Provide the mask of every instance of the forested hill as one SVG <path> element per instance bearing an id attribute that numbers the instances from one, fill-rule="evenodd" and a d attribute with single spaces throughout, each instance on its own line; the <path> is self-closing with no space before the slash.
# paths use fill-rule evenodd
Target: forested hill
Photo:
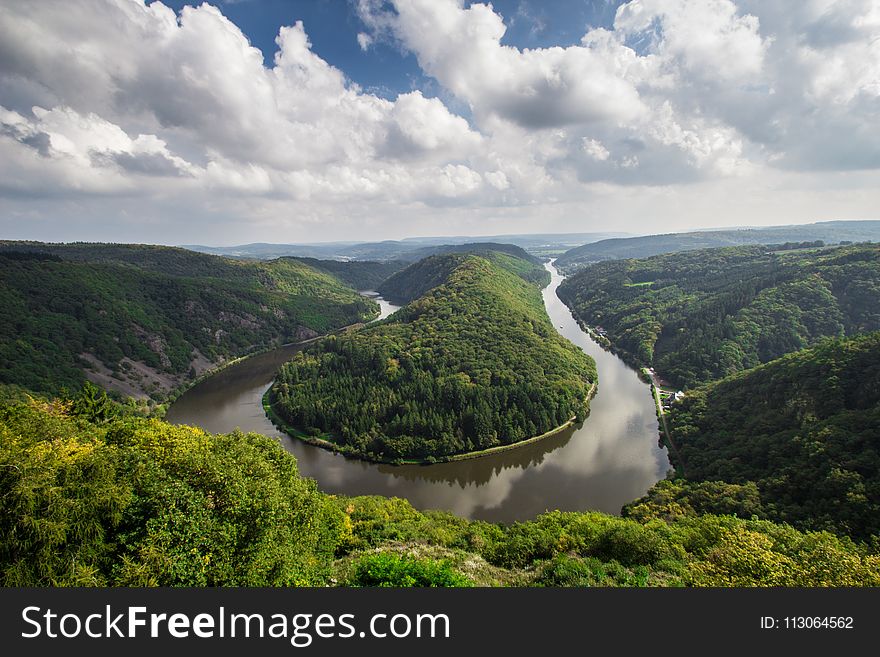
<path id="1" fill-rule="evenodd" d="M 830 529 L 864 539 L 880 532 L 880 332 L 845 340 L 832 340 L 689 392 L 683 400 L 673 405 L 668 424 L 677 449 L 669 452 L 680 474 L 691 480 L 719 480 L 739 484 L 754 481 L 760 493 L 762 512 L 769 519 L 786 521 L 807 529 Z"/>
<path id="2" fill-rule="evenodd" d="M 384 321 L 360 330 L 322 340 L 284 365 L 269 395 L 274 411 L 289 427 L 338 450 L 376 460 L 441 459 L 456 454 L 517 442 L 546 432 L 576 417 L 584 418 L 591 388 L 596 379 L 594 361 L 556 333 L 544 310 L 539 286 L 525 280 L 518 274 L 537 266 L 498 252 L 486 256 L 454 254 L 432 258 L 419 271 L 432 280 L 430 290 Z"/>
<path id="3" fill-rule="evenodd" d="M 29 253 L 55 256 L 65 261 L 98 264 L 124 264 L 148 271 L 175 276 L 230 279 L 240 277 L 245 271 L 236 260 L 189 251 L 183 248 L 141 244 L 95 243 L 84 242 L 62 243 L 48 243 L 29 241 L 0 241 L 0 253 Z"/>
<path id="4" fill-rule="evenodd" d="M 329 273 L 354 289 L 364 291 L 374 291 L 387 279 L 408 265 L 404 262 L 395 260 L 383 262 L 367 261 L 347 261 L 325 260 L 307 257 L 295 257 L 290 259 L 300 262 L 315 269 Z"/>
<path id="5" fill-rule="evenodd" d="M 468 252 L 451 251 L 450 254 L 429 256 L 411 265 L 407 268 L 390 277 L 379 286 L 378 290 L 383 297 L 395 304 L 402 305 L 425 294 L 430 290 L 446 281 L 455 268 L 465 260 Z M 522 252 L 525 257 L 513 256 L 506 250 L 487 249 L 480 249 L 476 253 L 491 260 L 496 264 L 519 276 L 524 280 L 542 287 L 549 283 L 549 274 L 540 264 L 540 260 Z M 518 247 L 510 247 L 519 251 Z"/>
<path id="6" fill-rule="evenodd" d="M 541 264 L 541 260 L 525 251 L 522 247 L 511 244 L 492 242 L 471 242 L 473 243 L 438 245 L 434 245 L 423 247 L 402 255 L 401 258 L 413 262 L 432 255 L 441 255 L 453 253 L 468 253 L 482 255 L 494 253 L 504 253 L 537 265 Z"/>
<path id="7" fill-rule="evenodd" d="M 788 242 L 823 241 L 828 244 L 837 244 L 842 241 L 855 242 L 880 242 L 880 221 L 830 221 L 810 224 L 733 230 L 703 231 L 664 234 L 627 238 L 612 238 L 587 244 L 568 250 L 557 258 L 556 265 L 561 269 L 570 271 L 583 266 L 610 259 L 643 258 L 655 255 L 701 249 L 763 244 L 783 244 Z"/>
<path id="8" fill-rule="evenodd" d="M 161 398 L 172 389 L 219 362 L 256 348 L 310 337 L 375 315 L 376 306 L 331 275 L 295 261 L 243 262 L 166 247 L 127 245 L 48 245 L 3 242 L 0 246 L 0 383 L 15 384 L 44 393 L 78 388 L 86 377 L 125 396 Z"/>
<path id="9" fill-rule="evenodd" d="M 633 260 L 610 261 L 593 265 L 566 279 L 559 289 L 559 296 L 585 324 L 604 328 L 615 349 L 636 365 L 653 365 L 661 375 L 679 387 L 689 387 L 740 371 L 814 344 L 823 337 L 841 337 L 880 329 L 880 245 L 860 245 L 827 249 L 772 251 L 760 246 L 704 250 Z"/>

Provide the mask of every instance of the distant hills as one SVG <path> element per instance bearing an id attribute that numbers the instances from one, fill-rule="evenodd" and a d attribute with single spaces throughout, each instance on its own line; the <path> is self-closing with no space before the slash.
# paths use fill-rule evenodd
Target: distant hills
<path id="1" fill-rule="evenodd" d="M 826 243 L 880 241 L 880 220 L 830 221 L 798 225 L 684 232 L 634 237 L 618 232 L 515 234 L 476 237 L 458 236 L 411 238 L 373 242 L 345 241 L 322 243 L 282 244 L 257 243 L 225 247 L 183 244 L 182 248 L 198 252 L 235 258 L 268 260 L 280 257 L 297 257 L 344 261 L 392 261 L 413 262 L 428 256 L 452 251 L 461 246 L 488 243 L 514 245 L 537 257 L 557 257 L 556 266 L 565 271 L 605 260 L 646 257 L 665 253 L 730 246 L 818 241 Z"/>
<path id="2" fill-rule="evenodd" d="M 460 236 L 409 238 L 398 241 L 392 240 L 376 242 L 344 242 L 292 244 L 275 244 L 259 243 L 225 247 L 214 247 L 199 245 L 183 245 L 182 248 L 199 252 L 230 257 L 256 259 L 270 259 L 286 256 L 306 257 L 337 260 L 401 260 L 411 262 L 439 252 L 430 248 L 486 242 L 512 244 L 539 256 L 554 255 L 576 246 L 612 237 L 619 237 L 626 234 L 618 232 L 597 232 L 591 233 L 497 235 L 477 237 Z"/>
<path id="3" fill-rule="evenodd" d="M 651 235 L 646 236 L 604 239 L 570 249 L 558 257 L 555 265 L 565 271 L 606 260 L 632 258 L 640 258 L 667 253 L 721 247 L 760 244 L 778 244 L 821 240 L 826 243 L 880 241 L 880 220 L 860 221 L 830 221 L 799 225 L 749 228 L 732 230 L 702 231 Z"/>

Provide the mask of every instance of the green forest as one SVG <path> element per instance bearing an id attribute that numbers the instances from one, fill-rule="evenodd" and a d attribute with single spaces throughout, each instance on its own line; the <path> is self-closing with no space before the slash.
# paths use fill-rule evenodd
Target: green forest
<path id="1" fill-rule="evenodd" d="M 325 272 L 335 277 L 353 289 L 363 291 L 375 291 L 385 280 L 405 267 L 407 263 L 395 260 L 386 262 L 321 260 L 308 257 L 296 257 L 290 259 L 304 264 L 316 270 Z"/>
<path id="2" fill-rule="evenodd" d="M 513 443 L 542 434 L 575 419 L 584 420 L 596 375 L 593 360 L 557 334 L 545 313 L 539 286 L 547 273 L 538 265 L 503 253 L 489 252 L 482 255 L 456 254 L 428 257 L 387 281 L 379 290 L 394 300 L 411 301 L 390 318 L 362 330 L 329 337 L 297 355 L 282 368 L 267 397 L 272 411 L 287 430 L 341 452 L 379 461 L 432 460 Z"/>
<path id="3" fill-rule="evenodd" d="M 753 246 L 692 251 L 637 260 L 615 260 L 591 265 L 564 281 L 557 293 L 583 323 L 604 328 L 616 352 L 636 366 L 651 366 L 678 388 L 688 388 L 741 371 L 812 345 L 827 337 L 843 337 L 880 329 L 880 246 L 871 244 L 830 248 L 777 248 Z"/>
<path id="4" fill-rule="evenodd" d="M 683 507 L 655 514 L 648 503 L 630 509 L 627 519 L 599 513 L 546 513 L 531 521 L 507 525 L 465 520 L 444 512 L 419 512 L 403 500 L 374 497 L 347 498 L 324 495 L 297 473 L 296 459 L 271 439 L 254 434 L 213 435 L 192 427 L 180 427 L 127 412 L 89 385 L 72 399 L 8 401 L 0 403 L 0 484 L 0 584 L 7 586 L 682 586 L 880 586 L 880 557 L 867 546 L 828 532 L 802 532 L 788 525 L 727 515 L 700 514 Z M 702 494 L 725 499 L 724 489 Z"/>
<path id="5" fill-rule="evenodd" d="M 594 263 L 612 259 L 643 258 L 662 254 L 714 248 L 755 245 L 762 245 L 820 241 L 829 244 L 880 241 L 880 221 L 827 221 L 799 225 L 720 230 L 702 230 L 693 232 L 610 238 L 568 249 L 557 258 L 556 265 L 562 270 L 573 273 L 579 268 Z"/>
<path id="6" fill-rule="evenodd" d="M 558 335 L 544 311 L 540 290 L 549 275 L 535 260 L 493 250 L 430 256 L 402 271 L 393 263 L 320 263 L 291 258 L 262 262 L 233 260 L 164 247 L 0 242 L 0 519 L 0 585 L 18 586 L 880 586 L 880 330 L 877 245 L 825 248 L 801 244 L 723 249 L 598 264 L 563 284 L 560 295 L 587 324 L 604 326 L 617 349 L 633 362 L 652 364 L 689 391 L 668 413 L 676 478 L 661 481 L 615 516 L 594 512 L 548 512 L 526 522 L 500 524 L 464 519 L 442 511 L 418 511 L 403 499 L 327 495 L 298 473 L 296 459 L 271 438 L 249 433 L 212 434 L 197 428 L 167 424 L 142 406 L 119 403 L 83 378 L 86 368 L 102 366 L 125 377 L 125 362 L 136 361 L 183 378 L 192 376 L 194 352 L 211 361 L 351 324 L 375 315 L 375 304 L 354 293 L 359 280 L 406 307 L 384 321 L 321 338 L 283 367 L 268 397 L 275 420 L 296 435 L 353 456 L 388 462 L 430 462 L 520 441 L 586 415 L 596 376 L 593 360 Z"/>
<path id="7" fill-rule="evenodd" d="M 669 452 L 679 474 L 689 481 L 720 481 L 746 486 L 742 500 L 749 500 L 747 512 L 776 521 L 784 521 L 804 529 L 833 531 L 865 540 L 880 533 L 880 338 L 880 331 L 851 339 L 823 341 L 820 345 L 690 391 L 681 401 L 673 405 L 667 420 L 676 449 Z"/>
<path id="8" fill-rule="evenodd" d="M 384 280 L 378 288 L 379 293 L 387 300 L 397 305 L 404 305 L 422 296 L 434 288 L 444 283 L 461 261 L 461 257 L 442 257 L 434 255 L 425 258 Z M 540 260 L 529 255 L 517 247 L 506 245 L 508 249 L 494 250 L 494 244 L 478 244 L 459 247 L 450 247 L 449 253 L 469 253 L 473 255 L 481 255 L 490 259 L 521 278 L 542 288 L 550 283 L 550 274 L 543 267 Z M 475 247 L 475 251 L 459 251 L 467 247 Z"/>
<path id="9" fill-rule="evenodd" d="M 28 242 L 1 242 L 0 247 L 0 383 L 17 384 L 36 391 L 56 393 L 64 389 L 77 390 L 87 375 L 130 396 L 150 395 L 160 400 L 176 385 L 189 380 L 216 363 L 261 348 L 310 337 L 375 316 L 379 307 L 372 301 L 363 298 L 336 276 L 291 259 L 268 262 L 238 261 L 174 248 L 138 245 L 86 244 L 57 245 Z"/>

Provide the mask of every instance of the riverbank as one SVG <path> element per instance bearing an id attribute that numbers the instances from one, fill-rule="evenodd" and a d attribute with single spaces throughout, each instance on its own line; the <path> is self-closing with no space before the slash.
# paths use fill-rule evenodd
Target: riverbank
<path id="1" fill-rule="evenodd" d="M 301 341 L 268 346 L 260 348 L 243 355 L 222 362 L 207 370 L 191 381 L 186 382 L 169 393 L 166 401 L 159 405 L 156 410 L 156 415 L 161 418 L 167 414 L 167 408 L 188 391 L 223 371 L 247 360 L 275 350 L 298 345 L 305 345 L 325 337 L 360 325 L 362 323 L 355 323 L 329 333 L 320 335 Z"/>
<path id="2" fill-rule="evenodd" d="M 277 430 L 296 440 L 340 454 L 346 457 L 371 463 L 390 465 L 430 465 L 465 461 L 498 454 L 531 445 L 556 435 L 577 424 L 577 419 L 574 415 L 566 422 L 542 434 L 512 443 L 475 451 L 435 457 L 431 456 L 421 459 L 391 459 L 369 458 L 362 453 L 349 450 L 331 441 L 308 434 L 290 425 L 275 411 L 271 398 L 272 386 L 262 396 L 262 405 L 266 416 Z M 588 405 L 597 392 L 597 384 L 594 382 L 587 394 L 586 401 Z M 589 418 L 589 405 L 586 414 Z"/>
<path id="3" fill-rule="evenodd" d="M 162 418 L 167 414 L 167 409 L 185 393 L 223 371 L 247 360 L 276 350 L 295 346 L 306 345 L 331 335 L 334 335 L 358 328 L 365 325 L 382 319 L 381 305 L 375 318 L 350 324 L 304 340 L 261 347 L 240 356 L 222 362 L 213 367 L 208 369 L 192 380 L 184 383 L 168 393 L 165 401 L 156 407 L 155 413 L 157 417 Z M 372 295 L 367 297 L 376 300 Z"/>
<path id="4" fill-rule="evenodd" d="M 650 382 L 651 393 L 654 400 L 657 417 L 664 443 L 676 456 L 676 462 L 680 464 L 680 476 L 685 476 L 685 468 L 679 452 L 671 436 L 659 392 L 659 387 L 657 386 L 653 376 L 649 370 L 643 367 L 640 371 L 640 376 L 646 376 Z"/>
<path id="5" fill-rule="evenodd" d="M 276 428 L 263 409 L 263 396 L 275 377 L 278 369 L 299 347 L 290 347 L 247 358 L 188 391 L 169 408 L 167 417 L 171 423 L 198 426 L 215 434 L 238 430 L 271 436 L 296 457 L 301 475 L 314 479 L 322 492 L 348 496 L 377 495 L 407 499 L 418 509 L 445 509 L 464 517 L 493 522 L 525 521 L 550 508 L 571 511 L 590 509 L 618 515 L 622 506 L 641 496 L 670 470 L 666 447 L 658 434 L 658 420 L 649 387 L 640 381 L 634 370 L 583 333 L 554 291 L 561 277 L 554 275 L 553 283 L 545 289 L 545 307 L 555 329 L 596 360 L 600 383 L 590 404 L 588 420 L 524 445 L 523 441 L 479 457 L 434 464 L 392 466 L 353 458 L 341 458 L 338 453 L 289 436 Z"/>

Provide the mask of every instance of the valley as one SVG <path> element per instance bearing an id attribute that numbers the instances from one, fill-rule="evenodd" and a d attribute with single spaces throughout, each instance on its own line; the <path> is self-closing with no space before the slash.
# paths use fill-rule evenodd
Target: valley
<path id="1" fill-rule="evenodd" d="M 471 460 L 430 465 L 391 466 L 344 458 L 281 433 L 266 417 L 261 400 L 279 368 L 299 346 L 293 346 L 246 359 L 189 390 L 168 409 L 168 422 L 198 426 L 212 432 L 226 433 L 237 428 L 275 437 L 285 449 L 295 455 L 302 475 L 315 479 L 323 492 L 345 496 L 380 495 L 406 498 L 416 509 L 446 509 L 460 516 L 495 522 L 525 521 L 551 507 L 569 511 L 590 508 L 614 514 L 627 502 L 642 495 L 671 468 L 664 449 L 659 446 L 657 425 L 648 387 L 622 360 L 599 347 L 579 327 L 555 293 L 563 278 L 548 264 L 552 281 L 542 292 L 544 306 L 556 331 L 595 360 L 600 384 L 590 404 L 589 418 L 581 425 L 516 449 Z"/>
<path id="2" fill-rule="evenodd" d="M 106 494 L 75 512 L 115 539 L 125 554 L 97 542 L 87 549 L 96 557 L 84 572 L 65 559 L 90 539 L 71 530 L 58 544 L 35 536 L 43 556 L 27 567 L 10 552 L 1 558 L 7 583 L 169 584 L 368 583 L 404 571 L 438 585 L 715 586 L 868 584 L 880 578 L 880 563 L 870 544 L 876 534 L 876 333 L 872 333 L 877 250 L 874 245 L 734 247 L 598 263 L 565 278 L 555 266 L 515 246 L 486 242 L 438 247 L 416 263 L 323 261 L 286 257 L 271 261 L 232 260 L 161 247 L 4 243 L 0 249 L 8 290 L 25 289 L 25 279 L 74 299 L 102 291 L 66 307 L 33 292 L 29 312 L 16 300 L 6 306 L 7 325 L 28 326 L 35 337 L 51 316 L 62 325 L 89 327 L 89 337 L 131 331 L 142 351 L 129 346 L 114 370 L 106 359 L 73 360 L 69 386 L 90 378 L 124 398 L 119 371 L 149 365 L 169 377 L 177 370 L 159 354 L 170 344 L 191 355 L 189 374 L 178 373 L 179 398 L 161 389 L 150 405 L 116 402 L 94 385 L 72 394 L 15 374 L 30 361 L 12 356 L 0 406 L 0 442 L 11 465 L 3 484 L 15 489 L 51 470 L 69 482 L 60 494 L 76 496 L 82 467 L 99 473 Z M 228 322 L 235 304 L 273 298 L 297 323 L 270 338 L 256 319 L 235 324 L 243 332 L 223 350 L 206 346 L 203 366 L 217 369 L 190 388 L 201 349 L 182 313 L 132 309 L 131 302 L 154 303 L 147 280 L 183 299 L 216 299 L 214 321 Z M 211 510 L 217 486 L 176 460 L 197 458 L 239 482 L 223 504 L 254 517 L 249 533 L 260 537 L 252 548 L 219 540 L 222 533 L 248 525 L 244 516 Z M 283 536 L 263 525 L 260 516 L 279 512 L 246 504 L 241 487 L 288 498 L 314 516 Z M 677 447 L 669 455 L 661 442 L 653 395 L 634 367 L 647 364 L 685 389 L 684 397 L 668 403 L 663 419 Z M 211 544 L 217 567 L 199 568 L 176 550 L 192 551 L 180 518 L 161 511 L 170 493 Z M 117 297 L 111 326 L 87 309 Z M 180 565 L 169 570 L 154 561 L 159 540 Z M 163 317 L 150 338 L 128 317 Z M 232 555 L 250 554 L 260 563 L 280 559 L 269 574 Z M 298 545 L 309 563 L 268 555 Z M 61 451 L 34 462 L 50 433 Z M 255 468 L 279 479 L 268 487 L 250 478 Z M 733 361 L 706 359 L 736 349 L 745 354 Z M 155 461 L 153 475 L 131 464 Z M 2 530 L 25 536 L 22 524 Z"/>

